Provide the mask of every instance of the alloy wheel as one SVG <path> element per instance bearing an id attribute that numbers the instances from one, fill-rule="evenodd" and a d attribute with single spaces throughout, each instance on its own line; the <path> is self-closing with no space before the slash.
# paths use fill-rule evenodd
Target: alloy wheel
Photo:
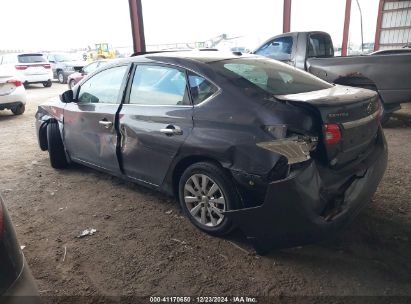
<path id="1" fill-rule="evenodd" d="M 192 217 L 202 225 L 208 227 L 215 227 L 221 224 L 224 219 L 223 213 L 226 209 L 226 204 L 224 195 L 217 183 L 206 175 L 204 174 L 193 174 L 186 182 L 184 188 L 184 201 Z"/>

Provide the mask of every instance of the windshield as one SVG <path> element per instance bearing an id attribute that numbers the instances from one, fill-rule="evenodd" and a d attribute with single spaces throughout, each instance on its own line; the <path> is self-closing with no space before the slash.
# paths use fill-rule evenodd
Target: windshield
<path id="1" fill-rule="evenodd" d="M 77 61 L 81 60 L 80 56 L 76 54 L 56 54 L 55 57 L 56 61 L 59 62 L 76 61 Z"/>
<path id="2" fill-rule="evenodd" d="M 271 59 L 261 57 L 250 57 L 248 58 L 242 58 L 217 61 L 210 64 L 215 67 L 236 86 L 243 89 L 255 88 L 256 90 L 261 89 L 266 93 L 274 95 L 279 95 L 294 94 L 319 90 L 330 88 L 332 85 L 314 76 L 290 66 Z"/>

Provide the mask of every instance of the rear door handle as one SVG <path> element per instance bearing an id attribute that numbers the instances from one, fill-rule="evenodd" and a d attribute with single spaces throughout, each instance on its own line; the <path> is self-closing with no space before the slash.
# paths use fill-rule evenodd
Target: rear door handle
<path id="1" fill-rule="evenodd" d="M 103 126 L 108 129 L 112 127 L 113 124 L 114 123 L 105 119 L 104 119 L 100 121 L 99 120 L 99 124 Z"/>
<path id="2" fill-rule="evenodd" d="M 160 132 L 167 135 L 168 136 L 178 135 L 182 135 L 183 133 L 183 132 L 180 127 L 172 125 L 168 125 L 166 128 L 160 129 Z"/>

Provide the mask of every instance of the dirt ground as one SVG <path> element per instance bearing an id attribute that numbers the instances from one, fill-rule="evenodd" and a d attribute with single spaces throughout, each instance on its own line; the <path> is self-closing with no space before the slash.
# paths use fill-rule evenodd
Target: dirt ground
<path id="1" fill-rule="evenodd" d="M 78 165 L 63 171 L 53 170 L 49 164 L 48 154 L 38 148 L 34 124 L 34 115 L 38 104 L 64 91 L 66 86 L 54 84 L 52 88 L 33 86 L 28 89 L 28 103 L 26 112 L 21 116 L 14 116 L 8 111 L 0 111 L 0 160 L 2 168 L 0 179 L 0 190 L 10 211 L 21 244 L 42 295 L 52 296 L 73 295 L 208 296 L 237 295 L 247 296 L 288 295 L 330 295 L 334 296 L 361 295 L 398 295 L 411 296 L 411 161 L 411 105 L 396 113 L 385 129 L 389 147 L 389 166 L 372 203 L 349 228 L 333 239 L 319 244 L 273 252 L 266 256 L 257 256 L 241 234 L 237 233 L 226 239 L 213 238 L 197 230 L 183 217 L 175 200 L 138 186 Z M 98 229 L 92 237 L 76 238 L 86 227 Z"/>

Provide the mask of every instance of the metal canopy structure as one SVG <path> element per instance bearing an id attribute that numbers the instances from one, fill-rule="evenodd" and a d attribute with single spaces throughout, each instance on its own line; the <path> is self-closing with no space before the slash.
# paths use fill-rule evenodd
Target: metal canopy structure
<path id="1" fill-rule="evenodd" d="M 141 0 L 129 0 L 130 16 L 132 29 L 133 47 L 134 53 L 146 52 L 146 47 L 144 31 L 144 25 L 143 18 L 142 5 Z"/>
<path id="2" fill-rule="evenodd" d="M 378 15 L 374 49 L 376 50 L 383 49 L 398 48 L 411 43 L 411 1 L 407 0 L 380 0 Z"/>
<path id="3" fill-rule="evenodd" d="M 137 53 L 146 51 L 142 6 L 141 0 L 129 0 L 130 14 L 132 29 L 134 52 Z M 384 16 L 388 16 L 388 13 L 392 13 L 397 10 L 403 10 L 404 7 L 410 11 L 411 1 L 399 0 L 380 0 L 379 14 L 378 16 L 375 43 L 375 49 L 377 50 L 381 44 L 380 41 L 384 34 L 386 29 L 382 27 Z M 346 0 L 346 4 L 342 46 L 342 57 L 347 55 L 350 21 L 352 0 Z M 286 33 L 291 31 L 291 22 L 292 0 L 284 0 L 283 13 L 283 32 Z M 387 3 L 399 2 L 406 2 L 410 4 L 397 6 L 393 5 L 394 9 L 389 9 L 392 7 Z M 407 28 L 411 30 L 411 23 Z"/>

